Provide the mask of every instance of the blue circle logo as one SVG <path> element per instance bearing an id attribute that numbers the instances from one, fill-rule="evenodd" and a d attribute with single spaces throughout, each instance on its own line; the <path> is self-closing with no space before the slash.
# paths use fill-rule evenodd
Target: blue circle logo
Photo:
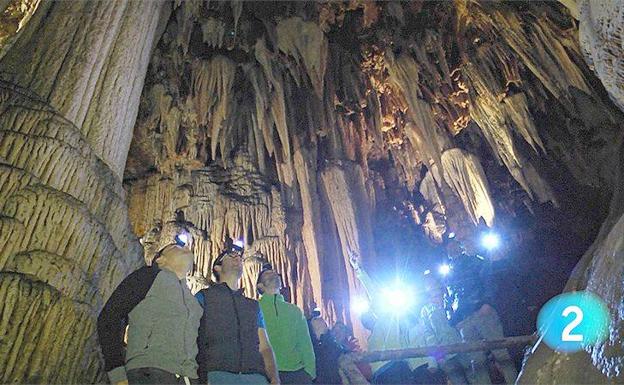
<path id="1" fill-rule="evenodd" d="M 544 342 L 555 351 L 566 353 L 576 352 L 605 340 L 608 336 L 610 319 L 608 307 L 599 297 L 587 291 L 560 294 L 547 302 L 540 311 L 537 320 L 537 329 Z"/>

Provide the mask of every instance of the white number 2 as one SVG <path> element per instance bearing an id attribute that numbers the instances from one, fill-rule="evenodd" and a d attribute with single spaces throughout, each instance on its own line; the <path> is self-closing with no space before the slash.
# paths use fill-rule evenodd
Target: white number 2
<path id="1" fill-rule="evenodd" d="M 572 330 L 582 322 L 583 318 L 583 313 L 581 309 L 577 306 L 568 306 L 563 310 L 562 315 L 566 318 L 570 313 L 574 313 L 576 316 L 563 330 L 561 339 L 563 340 L 561 341 L 579 342 L 583 341 L 583 334 L 570 334 Z"/>

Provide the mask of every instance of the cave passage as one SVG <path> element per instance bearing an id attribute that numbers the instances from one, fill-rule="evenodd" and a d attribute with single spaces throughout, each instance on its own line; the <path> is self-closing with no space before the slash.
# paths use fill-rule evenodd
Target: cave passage
<path id="1" fill-rule="evenodd" d="M 623 380 L 624 248 L 623 146 L 624 128 L 624 5 L 621 0 L 499 1 L 201 1 L 131 0 L 97 1 L 0 0 L 0 383 L 138 383 L 149 377 L 173 383 L 313 383 L 419 383 L 616 384 Z M 369 362 L 365 352 L 453 345 L 456 353 L 438 350 L 397 360 Z M 465 350 L 486 341 L 498 341 L 495 349 Z"/>

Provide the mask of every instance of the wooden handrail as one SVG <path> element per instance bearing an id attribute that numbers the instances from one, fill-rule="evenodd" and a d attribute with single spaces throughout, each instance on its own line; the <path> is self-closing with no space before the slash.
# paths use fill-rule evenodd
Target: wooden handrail
<path id="1" fill-rule="evenodd" d="M 534 343 L 537 339 L 537 335 L 524 335 L 526 336 L 507 337 L 503 339 L 474 341 L 470 342 L 447 345 L 422 347 L 405 349 L 352 353 L 341 356 L 339 360 L 340 373 L 344 384 L 357 384 L 368 385 L 368 382 L 356 366 L 357 362 L 389 361 L 420 357 L 435 356 L 478 351 L 484 351 L 509 348 L 516 346 L 528 345 Z"/>

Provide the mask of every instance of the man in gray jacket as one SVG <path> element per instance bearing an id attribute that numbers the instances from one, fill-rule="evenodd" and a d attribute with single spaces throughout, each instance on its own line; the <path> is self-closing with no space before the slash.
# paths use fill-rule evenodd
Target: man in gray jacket
<path id="1" fill-rule="evenodd" d="M 197 333 L 202 313 L 202 309 L 186 284 L 186 276 L 192 267 L 194 258 L 188 243 L 190 236 L 177 234 L 159 243 L 163 245 L 156 254 L 153 265 L 140 268 L 124 279 L 110 297 L 99 315 L 97 325 L 98 336 L 105 362 L 105 369 L 112 384 L 189 384 L 198 378 L 196 358 L 197 352 Z M 127 346 L 124 358 L 124 334 L 128 325 Z"/>

